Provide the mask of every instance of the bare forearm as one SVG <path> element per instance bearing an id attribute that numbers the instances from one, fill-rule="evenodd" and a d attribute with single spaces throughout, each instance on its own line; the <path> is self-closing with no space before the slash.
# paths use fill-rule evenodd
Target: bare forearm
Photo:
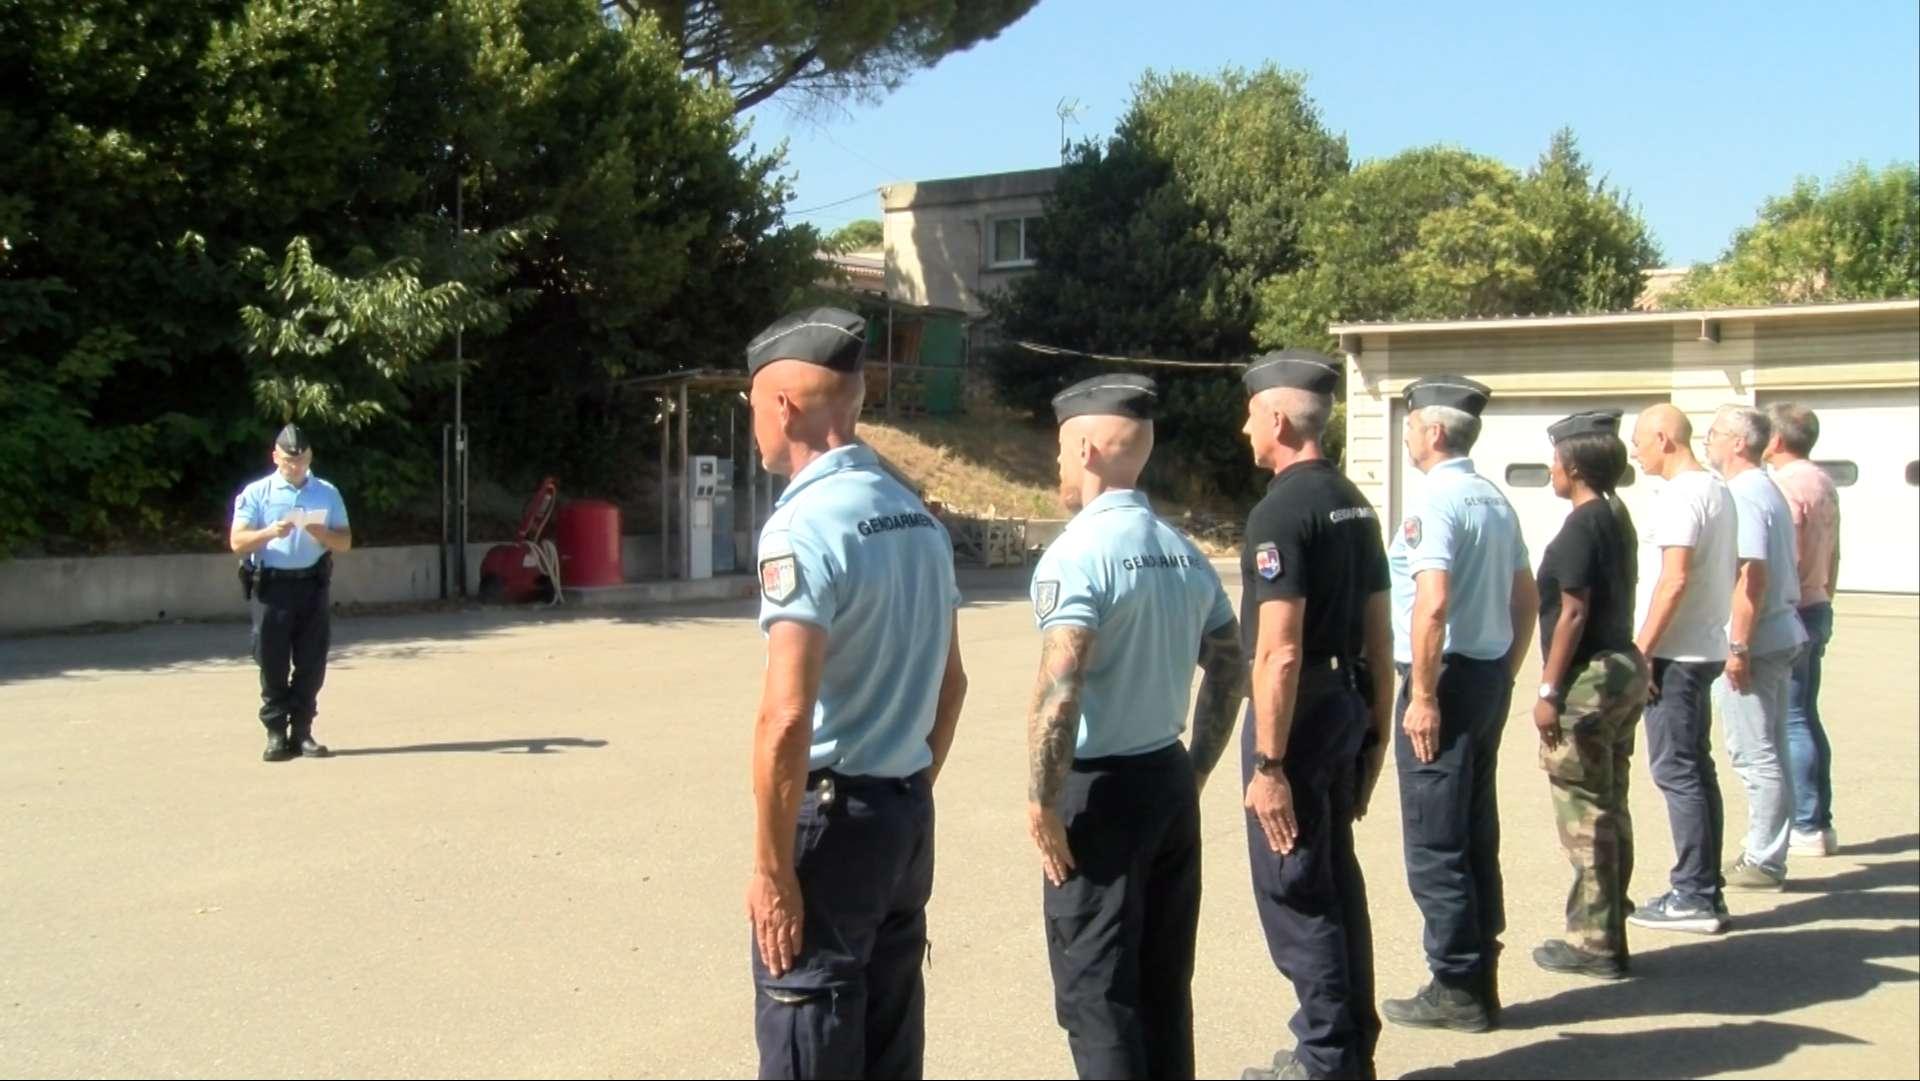
<path id="1" fill-rule="evenodd" d="M 1056 808 L 1072 763 L 1080 712 L 1080 702 L 1093 638 L 1091 631 L 1079 628 L 1062 628 L 1046 632 L 1040 671 L 1028 717 L 1029 803 L 1042 808 Z"/>
<path id="2" fill-rule="evenodd" d="M 1636 644 L 1643 654 L 1650 656 L 1670 626 L 1677 612 L 1686 583 L 1662 576 L 1649 603 L 1648 613 L 1640 631 Z"/>
<path id="3" fill-rule="evenodd" d="M 1248 671 L 1237 621 L 1231 621 L 1207 637 L 1199 660 L 1203 674 L 1194 709 L 1193 733 L 1189 750 L 1195 773 L 1203 778 L 1211 774 L 1228 744 L 1248 687 Z"/>
<path id="4" fill-rule="evenodd" d="M 1514 576 L 1510 597 L 1510 610 L 1509 614 L 1512 639 L 1506 661 L 1510 680 L 1517 678 L 1533 640 L 1534 626 L 1539 614 L 1540 601 L 1535 584 L 1528 574 L 1521 572 Z"/>
<path id="5" fill-rule="evenodd" d="M 957 679 L 950 677 L 943 682 L 936 705 L 935 723 L 929 737 L 929 743 L 933 758 L 931 777 L 937 781 L 952 744 L 965 697 L 967 688 L 967 678 L 962 674 Z"/>
<path id="6" fill-rule="evenodd" d="M 1732 641 L 1743 644 L 1749 643 L 1758 610 L 1766 585 L 1766 570 L 1761 565 L 1750 563 L 1742 565 L 1731 605 L 1729 632 Z"/>
<path id="7" fill-rule="evenodd" d="M 233 553 L 245 555 L 257 551 L 266 546 L 275 537 L 275 530 L 271 527 L 259 529 L 236 528 L 230 532 L 230 548 Z"/>
<path id="8" fill-rule="evenodd" d="M 1255 724 L 1255 750 L 1274 759 L 1283 756 L 1289 743 L 1294 709 L 1297 698 L 1301 659 L 1299 648 L 1292 643 L 1279 643 L 1258 652 L 1253 665 L 1252 684 Z"/>
<path id="9" fill-rule="evenodd" d="M 784 712 L 762 712 L 757 720 L 753 768 L 756 821 L 754 857 L 756 869 L 771 874 L 790 872 L 793 864 L 795 828 L 808 770 L 808 755 L 811 718 Z"/>
<path id="10" fill-rule="evenodd" d="M 1437 685 L 1444 647 L 1446 628 L 1444 607 L 1424 608 L 1416 604 L 1411 627 L 1412 662 L 1411 669 L 1411 696 L 1417 699 L 1430 702 L 1437 699 Z"/>
<path id="11" fill-rule="evenodd" d="M 329 551 L 343 553 L 351 549 L 352 545 L 352 539 L 350 530 L 321 529 L 317 531 L 309 531 L 311 535 Z"/>
<path id="12" fill-rule="evenodd" d="M 1393 709 L 1395 674 L 1392 656 L 1392 633 L 1385 594 L 1376 596 L 1369 606 L 1366 629 L 1366 659 L 1372 686 L 1371 711 L 1371 726 L 1384 745 L 1390 738 L 1390 726 Z"/>
<path id="13" fill-rule="evenodd" d="M 1584 631 L 1587 618 L 1584 608 L 1576 609 L 1572 604 L 1565 604 L 1558 618 L 1543 666 L 1543 682 L 1558 688 L 1562 686 L 1571 666 L 1571 659 Z"/>

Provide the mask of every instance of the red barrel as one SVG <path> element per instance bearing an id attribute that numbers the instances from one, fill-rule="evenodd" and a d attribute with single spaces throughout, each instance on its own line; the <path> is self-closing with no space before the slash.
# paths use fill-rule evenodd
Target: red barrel
<path id="1" fill-rule="evenodd" d="M 563 589 L 619 585 L 624 582 L 621 554 L 620 516 L 618 507 L 611 503 L 593 500 L 576 500 L 563 503 L 556 516 L 555 543 L 559 556 Z"/>

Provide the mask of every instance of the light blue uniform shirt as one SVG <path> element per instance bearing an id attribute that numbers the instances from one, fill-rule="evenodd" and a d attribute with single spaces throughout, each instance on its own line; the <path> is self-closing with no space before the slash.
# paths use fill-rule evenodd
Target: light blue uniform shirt
<path id="1" fill-rule="evenodd" d="M 932 765 L 930 736 L 951 643 L 954 611 L 959 606 L 950 537 L 917 497 L 882 468 L 873 450 L 858 443 L 836 448 L 806 465 L 784 490 L 760 536 L 761 630 L 787 619 L 826 629 L 828 644 L 812 726 L 809 767 L 860 776 L 907 777 Z"/>
<path id="2" fill-rule="evenodd" d="M 1737 558 L 1765 562 L 1766 582 L 1747 645 L 1753 656 L 1785 651 L 1809 640 L 1796 610 L 1800 599 L 1796 534 L 1789 507 L 1780 490 L 1762 468 L 1745 469 L 1726 484 L 1735 503 Z"/>
<path id="3" fill-rule="evenodd" d="M 1516 514 L 1506 496 L 1489 480 L 1475 472 L 1470 458 L 1452 458 L 1439 463 L 1427 474 L 1423 492 L 1408 506 L 1389 551 L 1395 661 L 1412 663 L 1411 623 L 1416 593 L 1415 578 L 1421 571 L 1440 570 L 1450 575 L 1444 651 L 1486 661 L 1504 657 L 1512 645 L 1511 596 L 1514 572 L 1532 572 Z"/>
<path id="4" fill-rule="evenodd" d="M 1036 569 L 1031 589 L 1037 624 L 1043 630 L 1070 625 L 1094 630 L 1096 636 L 1082 696 L 1075 757 L 1087 758 L 1148 753 L 1175 742 L 1185 727 L 1202 637 L 1233 619 L 1233 610 L 1215 570 L 1195 545 L 1154 515 L 1146 496 L 1135 490 L 1108 491 L 1083 508 L 1045 552 Z"/>
<path id="5" fill-rule="evenodd" d="M 311 521 L 333 530 L 349 529 L 348 513 L 338 489 L 330 483 L 310 473 L 302 486 L 295 488 L 276 472 L 248 485 L 235 499 L 232 525 L 247 529 L 260 529 L 293 515 L 297 509 Z M 298 570 L 312 566 L 326 553 L 325 547 L 302 528 L 297 527 L 286 537 L 273 539 L 253 556 L 263 566 L 277 569 Z"/>

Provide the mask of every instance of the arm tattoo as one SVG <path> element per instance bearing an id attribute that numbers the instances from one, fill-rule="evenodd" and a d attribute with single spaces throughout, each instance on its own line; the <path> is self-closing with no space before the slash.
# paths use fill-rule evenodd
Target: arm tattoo
<path id="1" fill-rule="evenodd" d="M 1094 631 L 1078 627 L 1058 627 L 1044 632 L 1039 673 L 1028 720 L 1028 744 L 1030 768 L 1029 801 L 1044 807 L 1055 807 L 1072 761 L 1080 713 L 1080 699 L 1092 654 Z"/>
<path id="2" fill-rule="evenodd" d="M 1196 699 L 1190 750 L 1196 774 L 1209 775 L 1229 743 L 1242 702 L 1249 690 L 1249 673 L 1237 620 L 1230 620 L 1203 638 L 1197 662 L 1202 670 L 1202 680 Z"/>

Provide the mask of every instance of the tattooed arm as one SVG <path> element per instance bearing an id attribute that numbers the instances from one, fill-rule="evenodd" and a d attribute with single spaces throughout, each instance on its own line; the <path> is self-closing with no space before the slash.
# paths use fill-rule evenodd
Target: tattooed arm
<path id="1" fill-rule="evenodd" d="M 1203 637 L 1197 662 L 1203 673 L 1195 704 L 1190 750 L 1198 788 L 1202 788 L 1229 743 L 1243 700 L 1248 692 L 1248 671 L 1237 620 L 1231 619 Z"/>
<path id="2" fill-rule="evenodd" d="M 1029 781 L 1029 830 L 1040 852 L 1046 877 L 1058 887 L 1074 869 L 1058 805 L 1072 761 L 1081 711 L 1080 700 L 1096 637 L 1090 628 L 1060 626 L 1044 631 L 1039 674 L 1028 719 Z"/>

